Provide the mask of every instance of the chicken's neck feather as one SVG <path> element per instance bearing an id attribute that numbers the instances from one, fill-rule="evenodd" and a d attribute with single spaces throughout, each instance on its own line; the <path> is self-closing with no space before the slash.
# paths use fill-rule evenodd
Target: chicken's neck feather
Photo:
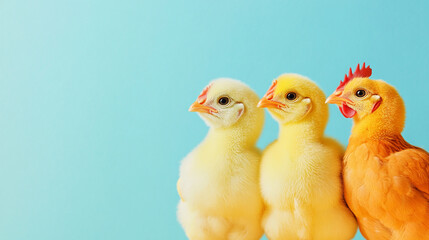
<path id="1" fill-rule="evenodd" d="M 245 148 L 254 147 L 259 136 L 259 133 L 256 137 L 254 133 L 249 131 L 249 129 L 245 129 L 242 127 L 235 127 L 231 128 L 222 128 L 210 129 L 204 141 L 204 143 L 223 148 L 228 148 L 241 149 Z"/>
<path id="2" fill-rule="evenodd" d="M 400 135 L 404 127 L 405 121 L 405 106 L 402 99 L 396 90 L 392 86 L 385 84 L 381 89 L 382 102 L 379 108 L 372 113 L 362 119 L 354 118 L 354 124 L 351 137 L 359 136 L 359 138 L 368 139 L 380 139 Z"/>
<path id="3" fill-rule="evenodd" d="M 324 133 L 324 129 L 325 129 L 324 125 L 321 126 L 312 121 L 300 121 L 300 122 L 284 124 L 279 126 L 279 135 L 278 140 L 280 144 L 294 148 L 304 145 L 309 142 L 318 142 L 322 141 Z"/>

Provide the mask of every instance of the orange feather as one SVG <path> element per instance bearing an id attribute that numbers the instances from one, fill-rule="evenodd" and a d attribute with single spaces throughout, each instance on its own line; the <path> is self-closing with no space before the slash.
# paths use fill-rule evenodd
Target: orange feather
<path id="1" fill-rule="evenodd" d="M 369 105 L 368 115 L 358 113 L 354 118 L 354 126 L 344 158 L 343 178 L 344 182 L 344 191 L 346 202 L 357 218 L 360 230 L 365 238 L 370 239 L 422 240 L 429 239 L 429 153 L 422 149 L 414 146 L 405 141 L 401 134 L 404 125 L 405 115 L 405 107 L 401 98 L 393 87 L 382 81 L 366 79 L 361 79 L 352 85 L 346 87 L 343 94 L 353 93 L 356 89 L 363 88 L 374 94 L 380 95 L 383 101 L 379 109 L 373 113 L 369 112 L 373 105 Z M 365 111 L 363 102 L 361 109 Z"/>
<path id="2" fill-rule="evenodd" d="M 345 157 L 344 168 L 345 198 L 349 206 L 356 216 L 363 235 L 368 239 L 429 239 L 429 155 L 426 151 L 408 144 L 400 135 L 383 139 L 371 140 L 373 139 L 359 140 L 359 136 L 353 137 L 350 141 Z"/>

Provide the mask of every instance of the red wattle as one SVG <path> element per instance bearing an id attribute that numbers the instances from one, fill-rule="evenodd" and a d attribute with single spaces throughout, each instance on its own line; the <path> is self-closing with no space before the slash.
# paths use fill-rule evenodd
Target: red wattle
<path id="1" fill-rule="evenodd" d="M 348 118 L 352 118 L 356 113 L 356 111 L 351 108 L 344 103 L 339 107 L 339 108 L 344 117 Z"/>
<path id="2" fill-rule="evenodd" d="M 373 111 L 377 110 L 381 103 L 381 100 L 377 102 L 374 106 L 371 112 L 375 112 Z"/>

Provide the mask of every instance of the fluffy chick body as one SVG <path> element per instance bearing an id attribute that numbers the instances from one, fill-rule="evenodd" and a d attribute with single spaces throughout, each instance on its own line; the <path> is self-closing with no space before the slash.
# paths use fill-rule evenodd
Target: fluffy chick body
<path id="1" fill-rule="evenodd" d="M 278 139 L 266 148 L 262 157 L 260 182 L 263 198 L 266 205 L 262 223 L 267 237 L 271 240 L 296 239 L 352 239 L 357 229 L 356 219 L 344 203 L 340 174 L 341 175 L 343 148 L 335 139 L 323 137 L 328 117 L 328 109 L 324 102 L 325 97 L 322 91 L 311 80 L 295 74 L 286 74 L 279 77 L 274 90 L 273 99 L 277 102 L 284 102 L 285 106 L 283 109 L 269 108 L 271 114 L 280 124 L 280 131 Z M 285 98 L 289 91 L 299 95 L 297 100 L 290 102 Z M 301 114 L 295 115 L 295 111 L 299 113 L 299 109 L 304 109 Z"/>
<path id="2" fill-rule="evenodd" d="M 207 93 L 207 104 L 215 106 L 215 100 L 222 96 L 226 95 L 238 103 L 243 104 L 244 110 L 239 119 L 231 125 L 227 126 L 215 122 L 220 119 L 214 119 L 201 113 L 202 118 L 208 123 L 210 129 L 205 139 L 182 161 L 178 190 L 181 197 L 178 207 L 178 218 L 184 229 L 189 239 L 206 240 L 218 239 L 245 240 L 259 239 L 263 233 L 260 225 L 263 204 L 260 194 L 258 179 L 261 154 L 255 145 L 262 130 L 264 117 L 262 110 L 256 108 L 258 97 L 252 90 L 239 81 L 228 79 L 221 79 L 213 81 Z M 217 117 L 222 118 L 222 114 Z M 230 110 L 234 111 L 232 106 Z"/>

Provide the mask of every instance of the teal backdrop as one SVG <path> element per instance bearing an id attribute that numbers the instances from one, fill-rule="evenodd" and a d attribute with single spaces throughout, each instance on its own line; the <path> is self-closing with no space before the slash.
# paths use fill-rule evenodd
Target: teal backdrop
<path id="1" fill-rule="evenodd" d="M 140 1 L 77 0 L 73 1 L 45 0 L 36 1 L 1 0 L 0 8 L 0 240 L 97 240 L 124 239 L 178 240 L 187 239 L 176 219 L 176 205 L 179 199 L 176 189 L 180 160 L 201 141 L 208 129 L 196 113 L 187 112 L 189 106 L 208 82 L 216 77 L 232 77 L 246 82 L 262 97 L 274 78 L 284 72 L 296 72 L 310 77 L 328 94 L 332 93 L 349 68 L 364 61 L 373 68 L 373 77 L 383 79 L 396 86 L 406 103 L 407 119 L 404 137 L 413 144 L 428 149 L 429 85 L 429 1 L 247 1 L 243 0 L 185 1 L 144 0 Z M 352 122 L 342 116 L 336 107 L 330 106 L 330 121 L 326 132 L 346 145 Z M 267 114 L 265 128 L 258 144 L 262 149 L 277 137 L 277 123 Z M 358 234 L 355 239 L 364 239 Z"/>

